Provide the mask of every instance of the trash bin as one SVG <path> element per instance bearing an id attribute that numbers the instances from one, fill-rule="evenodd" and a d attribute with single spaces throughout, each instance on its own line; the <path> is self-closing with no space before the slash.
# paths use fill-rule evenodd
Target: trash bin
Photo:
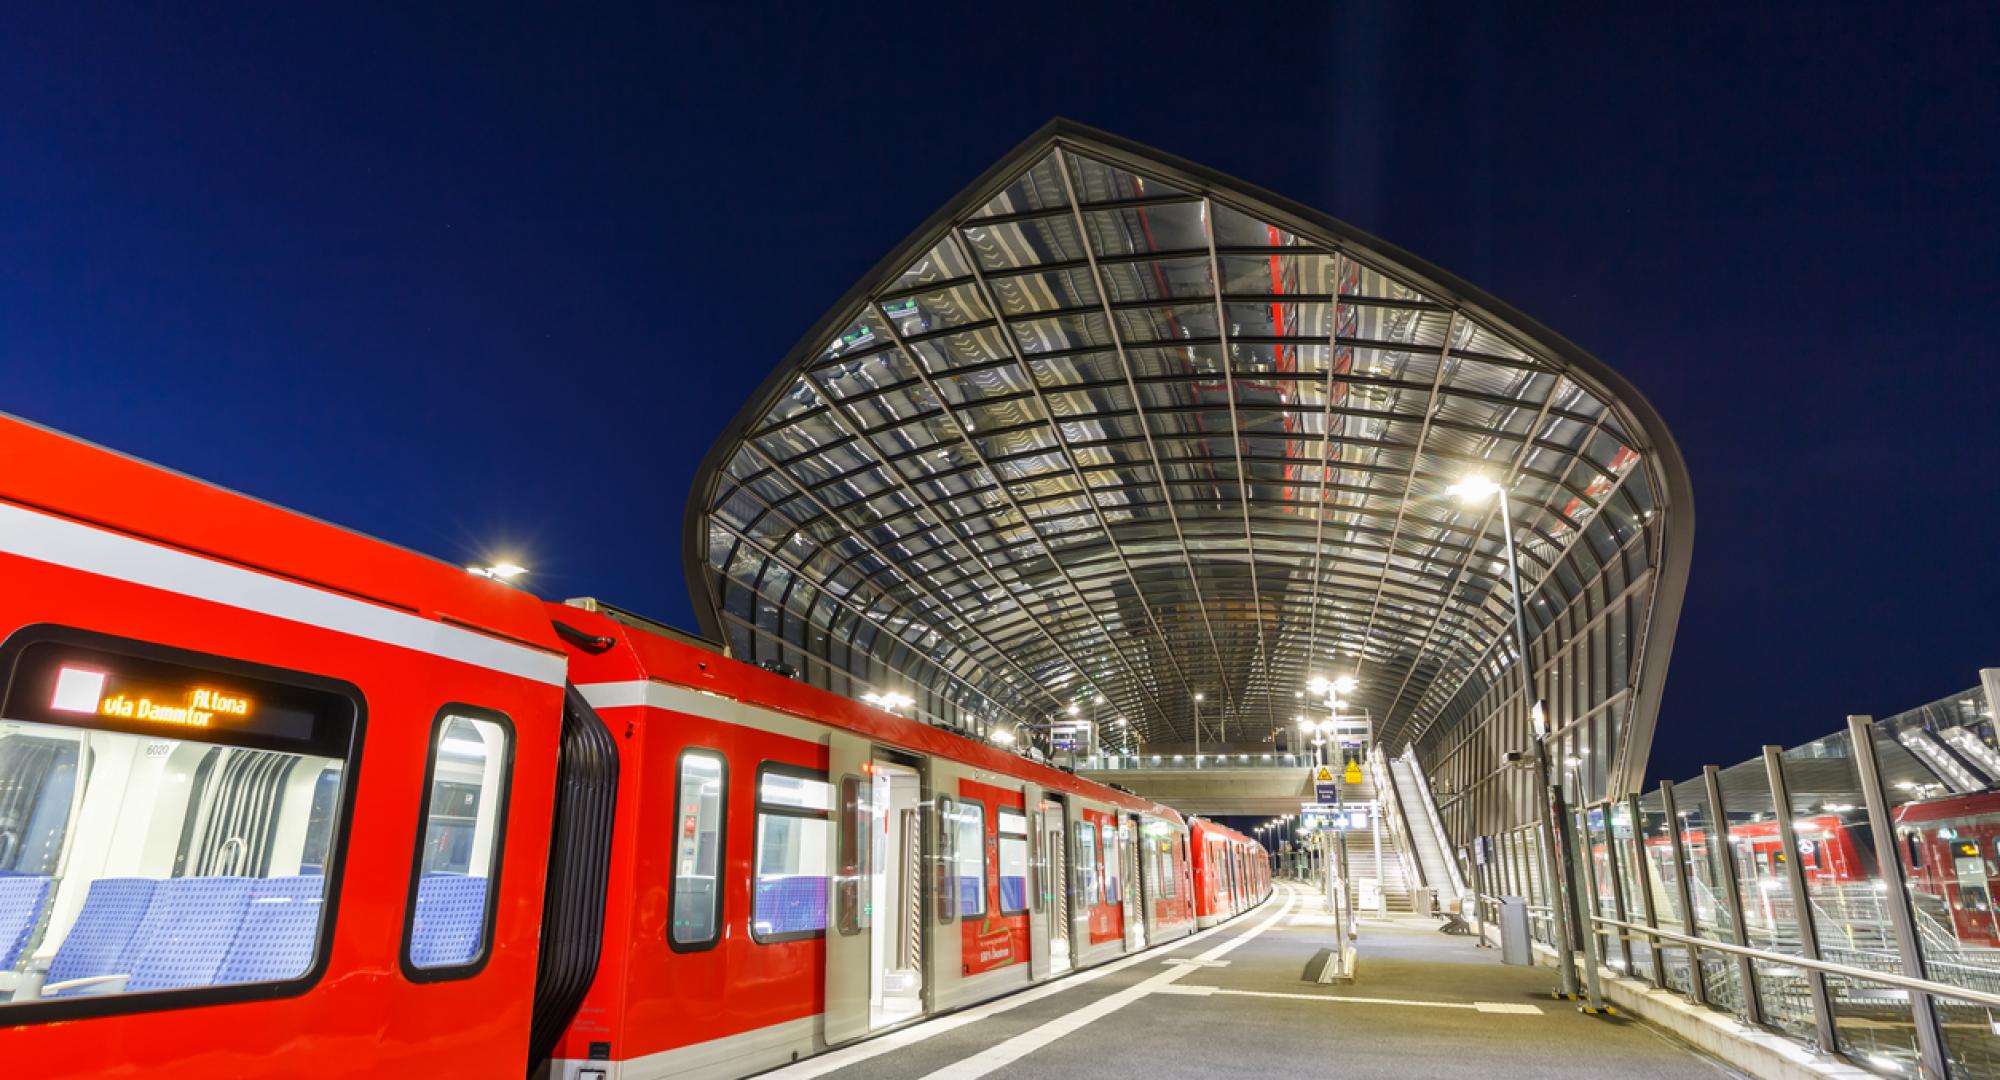
<path id="1" fill-rule="evenodd" d="M 1500 900 L 1498 919 L 1501 941 L 1503 963 L 1513 965 L 1532 966 L 1534 962 L 1527 906 L 1523 898 L 1516 896 L 1502 896 Z"/>
<path id="2" fill-rule="evenodd" d="M 1430 918 L 1435 916 L 1437 891 L 1431 887 L 1420 887 L 1414 890 L 1413 905 L 1416 916 L 1420 918 Z"/>

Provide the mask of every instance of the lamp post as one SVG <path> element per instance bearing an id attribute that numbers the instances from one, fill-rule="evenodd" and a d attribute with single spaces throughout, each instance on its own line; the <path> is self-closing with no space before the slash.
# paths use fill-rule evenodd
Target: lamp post
<path id="1" fill-rule="evenodd" d="M 1530 704 L 1530 724 L 1533 741 L 1542 856 L 1552 882 L 1551 895 L 1555 944 L 1559 957 L 1560 991 L 1567 998 L 1575 998 L 1577 987 L 1570 928 L 1567 868 L 1570 863 L 1568 828 L 1556 828 L 1563 810 L 1553 786 L 1546 740 L 1548 725 L 1545 707 L 1538 694 L 1518 567 L 1509 495 L 1503 486 L 1482 476 L 1469 476 L 1446 490 L 1467 505 L 1478 505 L 1491 495 L 1498 498 L 1505 563 L 1511 595 L 1514 626 L 1526 697 Z"/>
<path id="2" fill-rule="evenodd" d="M 1201 766 L 1201 731 L 1200 706 L 1206 696 L 1201 692 L 1195 692 L 1192 696 L 1194 724 L 1195 766 L 1198 770 Z"/>

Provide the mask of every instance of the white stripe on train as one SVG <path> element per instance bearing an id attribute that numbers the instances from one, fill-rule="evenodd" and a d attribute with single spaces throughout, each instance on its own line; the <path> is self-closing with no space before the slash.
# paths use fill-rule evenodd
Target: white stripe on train
<path id="1" fill-rule="evenodd" d="M 83 524 L 0 502 L 0 552 L 310 625 L 551 685 L 562 685 L 566 677 L 566 658 L 364 601 Z"/>

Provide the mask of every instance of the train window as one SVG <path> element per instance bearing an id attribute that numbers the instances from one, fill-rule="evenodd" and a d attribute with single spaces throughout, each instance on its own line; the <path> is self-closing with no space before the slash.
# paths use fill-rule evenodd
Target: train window
<path id="1" fill-rule="evenodd" d="M 1104 829 L 1103 857 L 1104 863 L 1104 902 L 1110 904 L 1121 903 L 1120 884 L 1121 856 L 1119 834 L 1115 827 L 1107 824 Z"/>
<path id="2" fill-rule="evenodd" d="M 441 711 L 435 722 L 422 809 L 423 837 L 417 855 L 405 924 L 403 963 L 406 975 L 418 982 L 470 975 L 482 967 L 491 942 L 511 755 L 511 731 L 504 715 L 487 710 L 452 704 Z"/>
<path id="3" fill-rule="evenodd" d="M 947 924 L 955 919 L 957 910 L 957 891 L 954 885 L 957 862 L 956 802 L 948 796 L 940 795 L 937 800 L 939 826 L 938 831 L 938 843 L 939 847 L 934 892 L 939 924 Z"/>
<path id="4" fill-rule="evenodd" d="M 1000 898 L 999 908 L 1003 915 L 1025 914 L 1028 908 L 1028 820 L 1023 812 L 1005 807 L 998 809 L 998 851 Z"/>
<path id="5" fill-rule="evenodd" d="M 669 945 L 678 952 L 709 948 L 718 941 L 721 922 L 721 888 L 727 788 L 727 763 L 720 753 L 707 749 L 689 748 L 680 755 L 673 825 L 675 838 L 674 881 L 669 910 Z"/>
<path id="6" fill-rule="evenodd" d="M 1178 894 L 1178 861 L 1174 854 L 1174 841 L 1170 838 L 1158 841 L 1159 872 L 1157 876 L 1159 896 L 1164 899 L 1176 898 Z"/>
<path id="7" fill-rule="evenodd" d="M 958 911 L 960 918 L 986 915 L 985 809 L 982 803 L 961 800 L 958 805 L 956 829 L 955 854 Z"/>
<path id="8" fill-rule="evenodd" d="M 323 965 L 352 789 L 345 781 L 360 744 L 360 696 L 345 684 L 163 647 L 59 628 L 34 628 L 0 646 L 0 672 L 11 672 L 0 696 L 0 1025 L 295 993 L 310 985 Z"/>
<path id="9" fill-rule="evenodd" d="M 826 926 L 826 851 L 833 792 L 823 773 L 790 765 L 766 763 L 759 771 L 757 793 L 756 876 L 752 902 L 751 933 L 754 940 L 764 943 L 822 936 Z"/>
<path id="10" fill-rule="evenodd" d="M 1097 830 L 1095 825 L 1087 821 L 1076 824 L 1077 846 L 1077 858 L 1076 881 L 1078 894 L 1084 904 L 1094 903 L 1099 889 L 1098 872 Z"/>

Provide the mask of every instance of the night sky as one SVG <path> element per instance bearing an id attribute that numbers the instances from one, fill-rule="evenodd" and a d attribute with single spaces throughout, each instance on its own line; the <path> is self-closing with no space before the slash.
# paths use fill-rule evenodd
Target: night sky
<path id="1" fill-rule="evenodd" d="M 1667 685 L 1652 773 L 1675 777 L 1837 728 L 1847 712 L 1893 713 L 1974 684 L 1980 665 L 2000 665 L 2000 377 L 1993 343 L 2000 320 L 2000 9 L 1993 4 L 1672 10 L 1659 22 L 1591 7 L 1529 15 L 1387 6 L 1121 5 L 1117 14 L 1005 7 L 761 10 L 740 2 L 677 13 L 506 15 L 483 8 L 307 16 L 286 3 L 168 16 L 163 8 L 10 10 L 0 55 L 0 409 L 456 562 L 514 554 L 543 596 L 591 595 L 691 627 L 678 550 L 683 503 L 699 458 L 764 375 L 866 268 L 1011 146 L 1058 113 L 1154 145 L 1325 210 L 1465 277 L 1580 343 L 1640 386 L 1676 433 L 1694 478 L 1698 523 L 1692 584 Z"/>

